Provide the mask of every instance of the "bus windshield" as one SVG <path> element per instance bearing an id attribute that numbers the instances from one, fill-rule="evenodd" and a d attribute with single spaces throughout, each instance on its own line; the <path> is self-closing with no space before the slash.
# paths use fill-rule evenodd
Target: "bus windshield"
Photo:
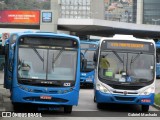
<path id="1" fill-rule="evenodd" d="M 87 58 L 87 65 L 85 69 L 81 69 L 81 72 L 89 72 L 94 70 L 95 66 L 93 61 L 93 57 L 94 53 L 97 48 L 97 45 L 96 44 L 86 43 L 81 43 L 81 53 L 85 56 L 83 56 L 86 60 Z"/>
<path id="2" fill-rule="evenodd" d="M 19 47 L 19 51 L 18 58 L 19 59 L 18 64 L 18 78 L 19 80 L 24 79 L 28 79 L 35 80 L 33 79 L 40 80 L 41 80 L 60 81 L 62 80 L 69 81 L 75 81 L 76 70 L 77 52 L 75 49 L 71 49 L 67 50 L 62 47 L 48 49 L 39 47 L 34 48 L 32 47 Z"/>
<path id="3" fill-rule="evenodd" d="M 87 58 L 87 64 L 86 69 L 81 70 L 84 72 L 86 71 L 90 71 L 94 70 L 94 66 L 93 57 L 95 50 L 91 50 L 87 49 L 88 50 L 81 50 L 81 51 L 83 54 L 85 58 L 86 60 Z"/>
<path id="4" fill-rule="evenodd" d="M 102 51 L 100 55 L 99 72 L 99 77 L 101 78 L 100 80 L 110 81 L 113 82 L 117 82 L 133 84 L 138 83 L 146 83 L 154 80 L 154 60 L 154 56 L 153 54 L 133 52 L 129 52 L 113 51 Z"/>
<path id="5" fill-rule="evenodd" d="M 156 49 L 156 54 L 157 60 L 156 58 L 157 63 L 160 63 L 160 48 L 158 46 Z"/>

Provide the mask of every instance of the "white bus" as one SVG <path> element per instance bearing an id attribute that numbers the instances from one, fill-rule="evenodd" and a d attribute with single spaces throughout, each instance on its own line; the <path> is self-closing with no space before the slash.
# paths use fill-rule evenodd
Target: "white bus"
<path id="1" fill-rule="evenodd" d="M 94 59 L 94 60 L 97 65 L 95 72 L 94 91 L 94 100 L 97 104 L 97 108 L 102 108 L 104 102 L 105 103 L 112 103 L 129 104 L 133 104 L 142 105 L 141 110 L 146 113 L 149 109 L 149 105 L 152 105 L 154 102 L 155 84 L 156 74 L 155 76 L 156 56 L 156 49 L 155 44 L 153 40 L 139 39 L 125 35 L 120 35 L 110 38 L 102 38 L 100 42 L 99 47 L 95 54 Z"/>

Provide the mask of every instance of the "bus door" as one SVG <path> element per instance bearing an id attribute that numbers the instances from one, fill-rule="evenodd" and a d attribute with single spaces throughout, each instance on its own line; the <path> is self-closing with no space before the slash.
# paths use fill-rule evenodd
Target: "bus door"
<path id="1" fill-rule="evenodd" d="M 5 62 L 4 77 L 4 88 L 9 89 L 11 89 L 12 80 L 13 72 L 13 55 L 14 57 L 13 52 L 11 49 L 9 52 L 9 45 L 6 45 L 5 48 L 5 58 L 6 62 Z M 15 48 L 10 48 L 13 49 Z"/>
<path id="2" fill-rule="evenodd" d="M 17 34 L 12 34 L 8 40 L 6 41 L 5 50 L 5 60 L 4 75 L 4 88 L 9 89 L 11 89 L 12 85 L 13 74 L 14 56 L 15 44 L 14 44 L 17 38 Z"/>

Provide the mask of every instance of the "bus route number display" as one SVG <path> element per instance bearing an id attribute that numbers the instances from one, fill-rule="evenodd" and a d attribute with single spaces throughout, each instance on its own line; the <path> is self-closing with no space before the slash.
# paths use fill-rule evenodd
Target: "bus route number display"
<path id="1" fill-rule="evenodd" d="M 132 49 L 137 50 L 149 51 L 149 44 L 139 43 L 128 43 L 120 42 L 122 43 L 116 42 L 107 42 L 107 48 L 110 49 L 117 49 L 130 50 L 134 50 Z"/>

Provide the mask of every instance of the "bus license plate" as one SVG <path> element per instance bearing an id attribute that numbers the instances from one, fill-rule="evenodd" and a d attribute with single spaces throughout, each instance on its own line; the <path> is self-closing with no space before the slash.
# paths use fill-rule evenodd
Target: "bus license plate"
<path id="1" fill-rule="evenodd" d="M 92 82 L 92 79 L 91 78 L 87 78 L 86 81 L 88 82 Z"/>
<path id="2" fill-rule="evenodd" d="M 51 100 L 53 98 L 50 96 L 40 96 L 40 99 Z"/>

